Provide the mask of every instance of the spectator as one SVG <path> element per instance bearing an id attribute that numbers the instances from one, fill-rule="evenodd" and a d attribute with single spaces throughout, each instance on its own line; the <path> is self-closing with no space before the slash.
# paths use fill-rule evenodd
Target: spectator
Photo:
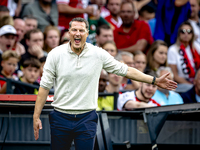
<path id="1" fill-rule="evenodd" d="M 158 0 L 158 2 L 156 14 L 156 24 L 154 34 L 154 39 L 157 40 L 159 39 L 165 41 L 168 45 L 169 46 L 175 43 L 179 26 L 185 21 L 188 20 L 191 10 L 190 12 L 190 7 L 189 0 Z"/>
<path id="2" fill-rule="evenodd" d="M 0 28 L 4 26 L 5 25 L 9 25 L 14 26 L 14 24 L 13 17 L 12 17 L 8 15 L 9 16 L 4 16 L 0 17 Z"/>
<path id="3" fill-rule="evenodd" d="M 189 21 L 191 24 L 194 30 L 195 36 L 195 42 L 196 40 L 199 44 L 200 46 L 200 16 L 199 18 L 198 14 L 200 11 L 200 0 L 190 0 L 189 3 L 190 1 L 191 9 L 191 14 L 189 20 Z"/>
<path id="4" fill-rule="evenodd" d="M 150 7 L 152 6 L 146 5 L 142 7 L 139 11 L 139 20 L 144 21 L 147 23 L 148 23 L 148 21 L 154 18 L 155 18 L 155 13 L 154 8 Z"/>
<path id="5" fill-rule="evenodd" d="M 46 57 L 43 57 L 39 59 L 40 63 L 41 63 L 40 70 L 40 74 L 37 80 L 38 83 L 40 83 L 43 72 L 43 68 L 46 61 Z"/>
<path id="6" fill-rule="evenodd" d="M 101 110 L 108 110 L 110 111 L 114 109 L 114 97 L 112 96 L 99 96 L 98 99 L 98 106 L 96 110 L 98 111 Z M 102 93 L 107 93 L 106 88 L 108 80 L 108 73 L 104 70 L 102 70 L 101 73 L 99 80 L 99 92 Z"/>
<path id="7" fill-rule="evenodd" d="M 69 23 L 73 18 L 80 17 L 84 18 L 83 14 L 86 13 L 89 15 L 92 15 L 93 13 L 93 6 L 87 6 L 88 2 L 88 0 L 84 1 L 84 0 L 75 1 L 77 0 L 56 0 L 58 8 L 59 14 L 59 28 L 60 30 L 69 29 Z"/>
<path id="8" fill-rule="evenodd" d="M 190 23 L 188 21 L 183 23 L 182 23 L 178 30 L 177 40 L 176 43 L 169 47 L 168 56 L 168 63 L 172 70 L 174 75 L 174 80 L 180 84 L 184 84 L 183 89 L 187 89 L 191 87 L 191 84 L 193 84 L 193 82 L 195 75 L 196 69 L 197 71 L 200 66 L 200 47 L 194 40 L 194 32 L 192 27 Z M 190 86 L 187 88 L 185 87 Z"/>
<path id="9" fill-rule="evenodd" d="M 27 49 L 26 53 L 21 56 L 20 64 L 23 65 L 24 61 L 27 59 L 34 58 L 39 59 L 43 57 L 44 57 L 44 52 L 42 48 L 43 48 L 44 38 L 43 33 L 38 29 L 32 29 L 34 30 L 30 30 L 26 35 L 26 44 L 28 45 L 28 49 Z"/>
<path id="10" fill-rule="evenodd" d="M 58 24 L 58 14 L 57 5 L 50 0 L 37 0 L 39 1 L 34 1 L 34 2 L 29 4 L 26 6 L 25 7 L 23 12 L 22 15 L 23 18 L 28 15 L 31 15 L 37 18 L 38 24 L 38 28 L 43 32 L 46 26 L 51 25 L 57 26 Z"/>
<path id="11" fill-rule="evenodd" d="M 23 18 L 23 19 L 25 22 L 26 27 L 25 28 L 25 33 L 27 33 L 29 31 L 33 29 L 36 29 L 38 25 L 38 23 L 37 18 L 31 15 L 28 15 Z"/>
<path id="12" fill-rule="evenodd" d="M 105 0 L 90 0 L 91 5 L 92 4 L 96 4 L 97 5 L 99 10 L 100 10 L 100 15 L 103 19 L 104 18 L 110 15 L 110 14 L 109 10 L 105 7 L 107 1 Z"/>
<path id="13" fill-rule="evenodd" d="M 0 18 L 4 16 L 9 16 L 9 12 L 10 13 L 8 8 L 6 6 L 0 5 Z"/>
<path id="14" fill-rule="evenodd" d="M 38 59 L 32 58 L 29 59 L 25 60 L 23 64 L 23 70 L 22 68 L 23 74 L 23 75 L 20 79 L 21 82 L 27 83 L 33 85 L 38 85 L 38 87 L 39 89 L 39 83 L 35 81 L 38 79 L 40 72 L 40 67 L 41 65 Z M 23 86 L 19 84 L 15 84 L 14 94 L 38 94 L 38 89 L 37 89 L 25 86 Z"/>
<path id="15" fill-rule="evenodd" d="M 108 53 L 114 57 L 117 56 L 118 52 L 116 45 L 114 41 L 106 41 L 102 46 L 102 48 L 106 50 Z"/>
<path id="16" fill-rule="evenodd" d="M 0 52 L 1 54 L 6 51 L 8 50 L 12 50 L 13 47 L 16 39 L 16 31 L 14 27 L 10 25 L 6 25 L 0 28 Z"/>
<path id="17" fill-rule="evenodd" d="M 48 53 L 54 48 L 59 45 L 60 37 L 60 32 L 56 26 L 48 26 L 45 28 L 44 35 L 44 51 L 46 51 Z"/>
<path id="18" fill-rule="evenodd" d="M 156 91 L 158 86 L 146 83 L 140 83 L 140 86 L 138 90 L 136 90 L 129 92 L 124 93 L 119 95 L 117 106 L 118 110 L 131 110 L 137 108 L 151 107 L 156 106 L 161 106 L 160 104 L 155 101 L 152 97 Z M 149 72 L 145 72 L 145 73 L 153 76 L 157 76 L 156 75 L 154 72 L 151 71 Z"/>
<path id="19" fill-rule="evenodd" d="M 155 93 L 153 97 L 152 98 L 154 99 L 162 106 L 170 105 L 183 104 L 183 100 L 179 94 L 171 90 L 163 89 L 158 87 L 158 88 Z M 159 77 L 166 73 L 170 72 L 170 76 L 169 74 L 168 79 L 173 80 L 173 73 L 170 67 L 160 67 L 157 71 L 157 73 L 158 77 Z"/>
<path id="20" fill-rule="evenodd" d="M 164 41 L 160 40 L 158 40 L 154 42 L 151 46 L 147 54 L 147 69 L 150 69 L 154 71 L 158 71 L 156 70 L 161 66 L 167 66 L 167 57 L 168 49 L 167 45 Z"/>
<path id="21" fill-rule="evenodd" d="M 16 75 L 14 75 L 14 73 L 15 71 L 20 58 L 18 54 L 15 52 L 11 50 L 7 50 L 9 51 L 5 51 L 2 55 L 2 59 L 1 64 L 2 69 L 0 73 L 0 77 L 5 78 L 11 78 L 16 79 Z M 0 80 L 0 93 L 6 93 L 6 81 Z"/>
<path id="22" fill-rule="evenodd" d="M 184 103 L 195 103 L 200 102 L 200 69 L 198 69 L 198 70 L 195 77 L 194 81 L 194 85 L 191 89 L 184 93 L 181 93 L 181 97 L 183 98 Z"/>
<path id="23" fill-rule="evenodd" d="M 110 15 L 104 18 L 110 23 L 110 24 L 113 30 L 119 28 L 122 24 L 122 20 L 120 16 L 120 9 L 122 1 L 123 0 L 108 0 L 108 2 L 107 7 L 110 12 Z"/>
<path id="24" fill-rule="evenodd" d="M 133 1 L 131 1 L 126 0 L 122 2 L 120 13 L 121 18 L 123 22 L 122 26 L 114 31 L 114 39 L 118 49 L 122 51 L 124 51 L 133 52 L 137 50 L 146 51 L 148 47 L 149 44 L 150 46 L 153 42 L 153 38 L 152 38 L 150 29 L 148 25 L 148 24 L 143 21 L 134 20 L 135 10 L 135 8 L 132 2 Z"/>
<path id="25" fill-rule="evenodd" d="M 139 70 L 139 71 L 144 72 L 145 69 L 147 64 L 147 59 L 145 54 L 141 51 L 136 51 L 133 53 L 134 57 L 134 67 Z"/>
<path id="26" fill-rule="evenodd" d="M 63 30 L 61 37 L 60 44 L 67 44 L 70 40 L 69 30 L 68 29 L 64 29 L 66 30 Z"/>
<path id="27" fill-rule="evenodd" d="M 98 27 L 96 31 L 96 45 L 100 47 L 102 47 L 103 44 L 107 41 L 112 41 L 114 40 L 113 36 L 113 32 L 110 26 L 105 24 L 103 25 Z"/>

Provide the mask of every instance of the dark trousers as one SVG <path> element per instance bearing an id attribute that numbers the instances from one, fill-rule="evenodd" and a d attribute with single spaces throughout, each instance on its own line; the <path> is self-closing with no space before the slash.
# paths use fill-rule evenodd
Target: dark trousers
<path id="1" fill-rule="evenodd" d="M 82 114 L 75 115 L 62 113 L 55 110 L 49 114 L 49 119 L 51 131 L 51 149 L 54 150 L 69 150 L 73 139 L 74 139 L 75 147 L 76 150 L 92 150 L 94 146 L 95 137 L 97 128 L 97 123 L 98 117 L 95 110 Z"/>

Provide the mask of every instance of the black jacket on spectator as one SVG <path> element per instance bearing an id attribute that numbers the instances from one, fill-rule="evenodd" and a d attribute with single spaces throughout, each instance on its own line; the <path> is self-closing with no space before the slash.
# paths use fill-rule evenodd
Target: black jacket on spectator
<path id="1" fill-rule="evenodd" d="M 26 86 L 18 84 L 15 84 L 15 88 L 13 93 L 16 94 L 38 94 L 38 89 L 33 88 Z M 38 85 L 39 87 L 39 83 L 35 82 L 34 81 L 33 85 Z"/>
<path id="2" fill-rule="evenodd" d="M 184 93 L 181 93 L 181 97 L 183 98 L 184 103 L 197 103 L 197 101 L 195 97 L 196 93 L 195 91 L 195 87 L 194 85 L 191 89 Z"/>

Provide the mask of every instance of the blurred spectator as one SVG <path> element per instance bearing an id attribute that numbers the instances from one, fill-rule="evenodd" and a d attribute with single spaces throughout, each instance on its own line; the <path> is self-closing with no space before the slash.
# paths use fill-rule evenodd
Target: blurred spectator
<path id="1" fill-rule="evenodd" d="M 2 0 L 0 1 L 0 5 L 1 5 L 5 6 L 9 9 L 10 15 L 11 16 L 19 17 L 21 10 L 21 0 Z"/>
<path id="2" fill-rule="evenodd" d="M 190 0 L 189 3 L 190 1 L 191 9 L 191 15 L 189 19 L 189 21 L 191 24 L 194 30 L 195 35 L 195 39 L 199 44 L 200 46 L 200 16 L 199 18 L 198 14 L 200 11 L 200 0 Z"/>
<path id="3" fill-rule="evenodd" d="M 154 71 L 158 71 L 156 70 L 161 66 L 165 66 L 166 68 L 167 64 L 167 56 L 168 50 L 167 43 L 165 43 L 165 42 L 161 40 L 158 40 L 154 42 L 151 46 L 147 54 L 147 69 L 150 69 Z"/>
<path id="4" fill-rule="evenodd" d="M 10 25 L 6 25 L 0 28 L 0 52 L 1 54 L 6 51 L 8 50 L 12 50 L 13 47 L 16 39 L 16 31 L 14 27 Z"/>
<path id="5" fill-rule="evenodd" d="M 20 42 L 23 38 L 24 40 L 25 28 L 25 24 L 24 20 L 18 18 L 14 20 L 14 28 L 16 29 L 17 33 L 17 39 L 16 39 L 14 47 L 12 49 L 16 51 L 20 56 L 25 53 L 25 49 L 24 47 Z"/>
<path id="6" fill-rule="evenodd" d="M 92 15 L 93 13 L 93 6 L 87 6 L 88 4 L 88 0 L 56 0 L 58 8 L 59 14 L 59 28 L 60 30 L 69 29 L 69 23 L 73 18 L 78 17 L 84 17 L 83 14 L 86 13 L 89 15 Z"/>
<path id="7" fill-rule="evenodd" d="M 28 45 L 28 49 L 27 49 L 26 53 L 21 56 L 20 64 L 23 65 L 24 61 L 27 59 L 34 58 L 39 59 L 43 57 L 44 57 L 44 52 L 42 48 L 43 48 L 44 41 L 44 37 L 42 32 L 38 29 L 35 29 L 28 31 L 26 35 L 26 44 Z"/>
<path id="8" fill-rule="evenodd" d="M 23 64 L 23 70 L 22 68 L 23 74 L 23 75 L 20 79 L 20 81 L 26 83 L 34 85 L 38 85 L 39 87 L 39 83 L 37 82 L 36 81 L 39 76 L 40 72 L 40 68 L 41 64 L 40 64 L 39 60 L 32 58 L 25 60 Z M 20 84 L 15 84 L 14 94 L 38 94 L 38 89 L 31 88 L 26 86 L 18 85 Z"/>
<path id="9" fill-rule="evenodd" d="M 43 32 L 46 26 L 51 25 L 57 26 L 58 24 L 58 14 L 57 5 L 50 0 L 37 0 L 25 6 L 24 11 L 23 9 L 22 18 L 23 18 L 28 15 L 31 15 L 37 18 L 38 24 L 38 28 Z M 65 23 L 67 24 L 66 21 Z"/>
<path id="10" fill-rule="evenodd" d="M 149 3 L 151 0 L 138 0 L 140 1 L 136 0 L 133 0 L 133 2 L 136 8 L 136 10 L 140 11 L 141 8 Z"/>
<path id="11" fill-rule="evenodd" d="M 110 23 L 110 24 L 113 30 L 119 28 L 122 24 L 122 18 L 121 20 L 119 13 L 120 15 L 120 9 L 122 1 L 123 0 L 108 0 L 108 2 L 107 7 L 110 12 L 110 15 L 104 18 Z"/>
<path id="12" fill-rule="evenodd" d="M 139 70 L 139 71 L 144 72 L 145 69 L 147 64 L 147 59 L 145 54 L 141 51 L 136 51 L 133 53 L 134 57 L 134 67 Z"/>
<path id="13" fill-rule="evenodd" d="M 97 5 L 99 10 L 100 10 L 100 15 L 103 19 L 104 18 L 110 15 L 110 14 L 109 10 L 105 7 L 107 1 L 105 0 L 90 0 L 91 5 L 92 4 L 96 4 Z"/>
<path id="14" fill-rule="evenodd" d="M 174 75 L 174 80 L 180 84 L 184 84 L 183 89 L 187 90 L 186 89 L 187 85 L 190 87 L 192 86 L 187 84 L 192 84 L 194 79 L 196 70 L 200 67 L 200 46 L 195 42 L 194 41 L 194 32 L 192 27 L 190 23 L 189 22 L 185 22 L 183 23 L 182 23 L 178 30 L 177 40 L 175 44 L 169 47 L 168 56 L 168 63 L 172 70 Z"/>
<path id="15" fill-rule="evenodd" d="M 46 51 L 48 53 L 54 48 L 59 45 L 60 37 L 60 32 L 56 26 L 47 26 L 44 31 L 44 51 Z"/>
<path id="16" fill-rule="evenodd" d="M 160 104 L 155 101 L 152 97 L 156 91 L 158 86 L 146 83 L 141 83 L 140 81 L 140 86 L 138 90 L 130 91 L 132 92 L 126 92 L 122 94 L 119 95 L 117 106 L 117 109 L 121 111 L 122 110 L 131 110 L 135 108 L 153 107 L 154 106 L 161 106 Z M 157 76 L 156 75 L 155 73 L 151 71 L 152 72 L 145 72 L 145 73 L 153 76 Z"/>
<path id="17" fill-rule="evenodd" d="M 14 24 L 13 17 L 9 16 L 4 16 L 0 17 L 0 28 L 4 26 L 5 25 L 9 25 L 14 26 Z"/>
<path id="18" fill-rule="evenodd" d="M 64 29 L 66 30 L 63 30 L 60 41 L 60 44 L 67 44 L 70 40 L 69 30 L 68 29 Z"/>
<path id="19" fill-rule="evenodd" d="M 113 41 L 114 37 L 113 39 L 113 32 L 110 26 L 105 24 L 100 26 L 99 26 L 96 31 L 96 45 L 100 47 L 102 47 L 103 44 L 107 41 Z"/>
<path id="20" fill-rule="evenodd" d="M 38 83 L 40 83 L 43 72 L 43 68 L 46 61 L 46 57 L 43 57 L 39 59 L 40 63 L 41 63 L 40 70 L 40 74 L 37 80 Z"/>
<path id="21" fill-rule="evenodd" d="M 139 20 L 144 21 L 147 23 L 148 23 L 148 21 L 154 18 L 155 18 L 155 13 L 154 9 L 150 6 L 148 5 L 146 5 L 142 7 L 139 11 Z"/>
<path id="22" fill-rule="evenodd" d="M 102 48 L 106 50 L 108 53 L 114 57 L 117 56 L 118 52 L 116 45 L 114 41 L 106 41 L 102 46 Z"/>
<path id="23" fill-rule="evenodd" d="M 16 75 L 14 75 L 14 73 L 17 67 L 20 57 L 17 53 L 11 50 L 7 50 L 9 51 L 5 51 L 2 55 L 2 59 L 1 64 L 2 69 L 0 73 L 0 77 L 5 78 L 11 78 L 16 79 Z M 0 93 L 6 93 L 6 87 L 7 87 L 5 83 L 6 83 L 6 81 L 0 80 Z"/>
<path id="24" fill-rule="evenodd" d="M 170 105 L 183 104 L 183 100 L 179 94 L 173 91 L 172 91 L 158 87 L 158 88 L 155 93 L 153 97 L 152 98 L 154 99 L 162 106 Z M 157 74 L 159 78 L 160 77 L 166 73 L 170 72 L 170 76 L 168 76 L 168 79 L 173 80 L 173 73 L 170 67 L 161 67 L 157 70 Z"/>
<path id="25" fill-rule="evenodd" d="M 158 2 L 156 14 L 156 24 L 155 28 L 154 37 L 155 40 L 159 39 L 165 41 L 168 45 L 169 47 L 172 43 L 173 44 L 176 42 L 177 32 L 180 25 L 189 18 L 190 14 L 190 7 L 189 0 L 158 0 Z"/>
<path id="26" fill-rule="evenodd" d="M 0 18 L 4 16 L 9 16 L 9 12 L 10 13 L 8 8 L 6 6 L 0 5 Z"/>
<path id="27" fill-rule="evenodd" d="M 181 93 L 181 97 L 183 98 L 184 103 L 195 103 L 200 102 L 200 69 L 198 69 L 198 70 L 195 77 L 194 81 L 194 85 L 191 89 L 184 93 Z"/>
<path id="28" fill-rule="evenodd" d="M 120 13 L 121 18 L 123 22 L 122 26 L 114 31 L 114 39 L 118 49 L 122 51 L 134 52 L 135 50 L 139 50 L 143 51 L 147 50 L 148 46 L 148 45 L 153 43 L 153 38 L 152 38 L 150 29 L 148 25 L 148 24 L 143 21 L 134 20 L 135 10 L 135 8 L 132 2 L 133 1 L 126 0 L 122 2 Z"/>
<path id="29" fill-rule="evenodd" d="M 29 16 L 25 16 L 23 19 L 25 22 L 26 27 L 25 28 L 25 33 L 26 33 L 31 30 L 34 29 L 36 29 L 38 25 L 38 23 L 37 18 L 31 15 L 27 15 Z"/>

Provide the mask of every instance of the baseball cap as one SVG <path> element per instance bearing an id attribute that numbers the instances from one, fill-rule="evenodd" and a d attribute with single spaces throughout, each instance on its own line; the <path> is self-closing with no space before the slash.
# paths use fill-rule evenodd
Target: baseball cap
<path id="1" fill-rule="evenodd" d="M 4 25 L 4 26 L 0 28 L 0 36 L 7 34 L 11 34 L 16 35 L 16 31 L 14 27 L 10 25 Z"/>

